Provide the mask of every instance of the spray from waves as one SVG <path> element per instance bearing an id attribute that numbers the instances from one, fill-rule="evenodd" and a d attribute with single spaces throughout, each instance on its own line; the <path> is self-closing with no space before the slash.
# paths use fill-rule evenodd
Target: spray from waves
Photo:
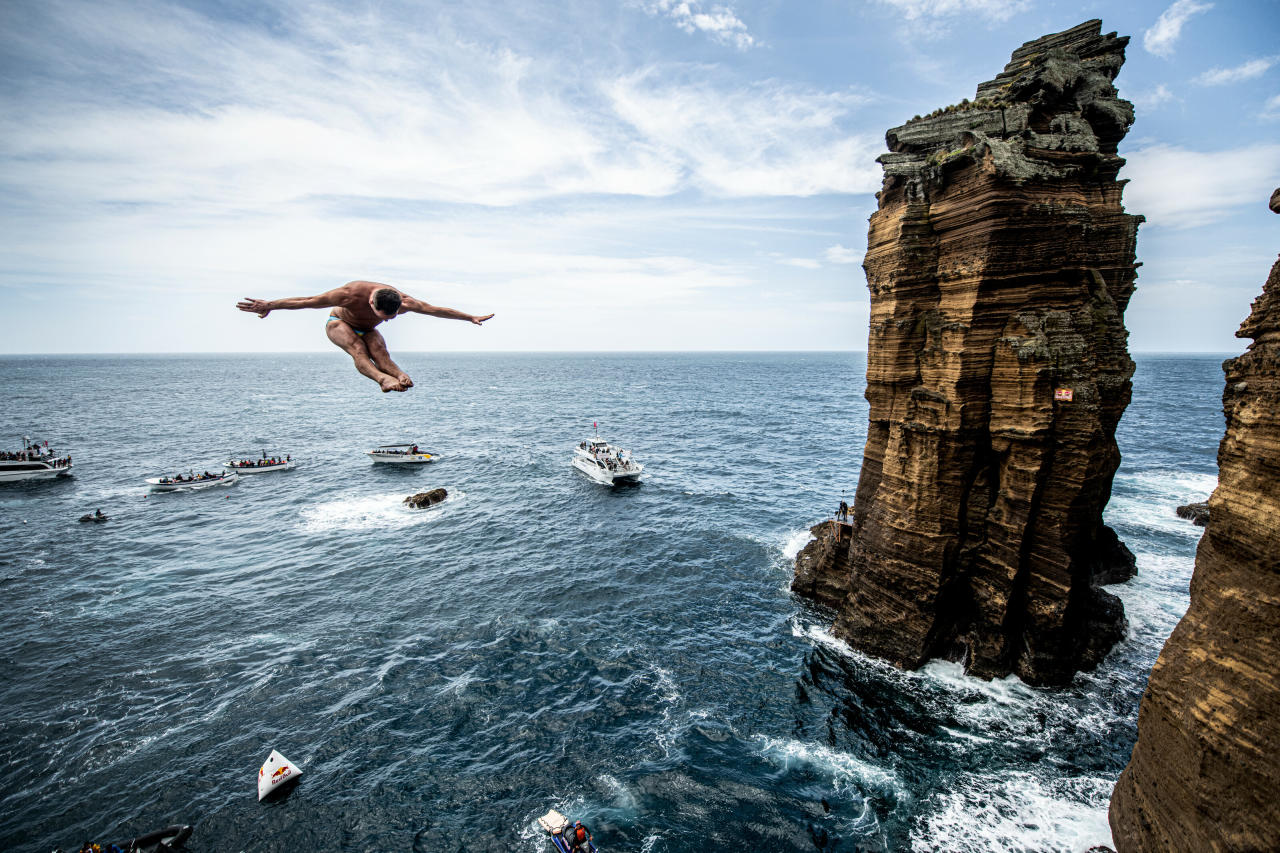
<path id="1" fill-rule="evenodd" d="M 349 495 L 304 508 L 301 512 L 303 531 L 312 532 L 376 529 L 384 530 L 399 529 L 440 518 L 443 513 L 461 503 L 467 495 L 463 492 L 450 490 L 448 498 L 444 502 L 426 510 L 409 508 L 403 502 L 405 496 L 402 492 L 376 495 Z"/>
<path id="2" fill-rule="evenodd" d="M 1198 541 L 1204 529 L 1194 525 L 1190 521 L 1177 516 L 1175 507 L 1188 502 L 1194 502 L 1194 496 L 1175 501 L 1157 502 L 1146 496 L 1113 495 L 1104 514 L 1104 519 L 1121 533 L 1123 540 L 1126 528 L 1137 528 L 1142 534 L 1159 537 L 1161 541 L 1170 542 L 1181 548 Z"/>
<path id="3" fill-rule="evenodd" d="M 808 528 L 795 530 L 789 532 L 782 547 L 782 556 L 788 562 L 793 563 L 800 552 L 814 537 Z"/>
<path id="4" fill-rule="evenodd" d="M 1153 554 L 1137 550 L 1135 554 L 1138 568 L 1137 576 L 1125 583 L 1108 586 L 1107 590 L 1121 598 L 1129 625 L 1130 638 L 1144 643 L 1157 651 L 1186 611 L 1189 601 L 1189 585 L 1194 566 L 1194 556 L 1186 554 Z"/>
<path id="5" fill-rule="evenodd" d="M 1118 722 L 1117 710 L 1109 700 L 1113 687 L 1103 673 L 1087 673 L 1067 692 L 1030 687 L 1015 676 L 988 681 L 964 674 L 960 663 L 933 660 L 917 671 L 900 671 L 886 662 L 861 654 L 820 626 L 793 622 L 793 633 L 836 653 L 876 681 L 886 682 L 895 691 L 914 696 L 939 727 L 930 737 L 933 748 L 945 750 L 959 766 L 988 751 L 995 740 L 1016 751 L 1037 752 L 1048 739 L 1073 731 L 1083 740 L 1106 740 Z M 1003 849 L 1037 851 L 1084 849 L 1109 840 L 1106 815 L 1113 778 L 1071 776 L 1053 762 L 1034 772 L 963 772 L 951 778 L 948 790 L 933 794 L 920 804 L 911 849 L 926 850 Z"/>
<path id="6" fill-rule="evenodd" d="M 673 722 L 674 712 L 681 698 L 677 685 L 670 671 L 656 665 L 651 665 L 649 671 L 654 679 L 654 688 L 662 705 L 662 718 L 657 728 L 656 743 L 661 749 L 665 758 L 670 758 L 675 745 L 688 728 L 688 720 L 682 726 Z"/>
<path id="7" fill-rule="evenodd" d="M 1180 470 L 1157 469 L 1144 471 L 1128 472 L 1122 469 L 1115 476 L 1114 481 L 1117 486 L 1130 485 L 1143 494 L 1158 499 L 1165 499 L 1182 503 L 1190 501 L 1207 499 L 1219 482 L 1216 474 L 1191 472 Z"/>
<path id="8" fill-rule="evenodd" d="M 907 791 L 893 771 L 821 744 L 756 735 L 759 755 L 785 772 L 797 767 L 813 768 L 830 777 L 836 792 L 846 796 L 868 790 L 890 793 L 899 798 L 906 797 Z"/>
<path id="9" fill-rule="evenodd" d="M 821 744 L 756 735 L 758 755 L 787 773 L 800 769 L 810 771 L 830 780 L 831 788 L 840 799 L 862 802 L 860 812 L 840 820 L 838 832 L 864 838 L 882 836 L 880 820 L 872 806 L 872 800 L 899 804 L 910 799 L 909 791 L 893 771 Z"/>
<path id="10" fill-rule="evenodd" d="M 953 778 L 950 790 L 933 795 L 924 805 L 924 813 L 911 830 L 911 850 L 918 851 L 995 850 L 1048 852 L 1055 851 L 1085 851 L 1098 844 L 1113 845 L 1106 809 L 1115 780 L 1089 776 L 1051 780 L 1029 772 L 1005 770 L 998 774 L 961 774 Z"/>

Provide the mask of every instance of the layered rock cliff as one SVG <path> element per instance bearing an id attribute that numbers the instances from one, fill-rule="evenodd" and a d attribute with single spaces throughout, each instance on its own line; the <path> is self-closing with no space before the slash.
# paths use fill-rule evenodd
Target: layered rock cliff
<path id="1" fill-rule="evenodd" d="M 1097 20 L 1022 45 L 1001 74 L 977 88 L 977 98 L 889 130 L 878 210 L 871 216 L 865 270 L 871 303 L 866 396 L 871 405 L 868 435 L 851 523 L 820 526 L 818 539 L 798 557 L 793 590 L 837 609 L 835 633 L 860 649 L 911 669 L 936 656 L 963 660 L 968 671 L 988 678 L 1015 672 L 1030 684 L 1064 683 L 1079 669 L 1093 667 L 1125 630 L 1122 605 L 1097 585 L 1130 578 L 1134 559 L 1101 520 L 1120 458 L 1113 433 L 1130 397 L 1132 371 L 1122 317 L 1134 288 L 1137 217 L 1123 212 L 1117 147 L 1133 120 L 1132 106 L 1113 87 L 1128 39 L 1102 33 Z"/>
<path id="2" fill-rule="evenodd" d="M 1154 667 L 1140 706 L 1137 744 L 1113 794 L 1109 817 L 1118 851 L 1213 850 L 1280 850 L 1280 631 L 1280 264 L 1278 260 L 1237 336 L 1254 340 L 1245 354 L 1224 363 L 1226 432 L 1218 451 L 1219 483 L 1211 497 L 1209 518 L 1197 552 L 1188 611 L 1171 634 Z M 1280 213 L 1280 192 L 1272 196 L 1272 209 Z"/>

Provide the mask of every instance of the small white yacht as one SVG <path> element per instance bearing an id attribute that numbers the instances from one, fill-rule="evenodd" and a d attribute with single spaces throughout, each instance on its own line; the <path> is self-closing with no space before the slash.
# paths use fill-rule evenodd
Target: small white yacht
<path id="1" fill-rule="evenodd" d="M 289 454 L 268 456 L 264 452 L 261 458 L 251 458 L 231 459 L 224 463 L 223 467 L 242 475 L 293 469 L 297 465 Z"/>
<path id="2" fill-rule="evenodd" d="M 192 470 L 185 474 L 148 478 L 144 481 L 148 483 L 150 492 L 194 491 L 219 486 L 228 486 L 238 482 L 239 476 L 235 471 L 230 471 L 219 474 L 204 473 L 196 475 Z"/>
<path id="3" fill-rule="evenodd" d="M 428 463 L 438 459 L 439 455 L 420 450 L 417 444 L 409 443 L 400 444 L 383 445 L 366 452 L 373 462 L 400 464 L 415 464 Z"/>
<path id="4" fill-rule="evenodd" d="M 70 455 L 60 457 L 48 447 L 48 443 L 32 442 L 29 438 L 24 436 L 22 450 L 0 452 L 0 483 L 40 479 L 49 479 L 69 475 L 72 471 L 72 464 Z"/>
<path id="5" fill-rule="evenodd" d="M 598 436 L 582 442 L 575 448 L 572 462 L 573 466 L 598 482 L 609 485 L 638 482 L 645 467 L 632 458 L 630 451 L 614 448 Z"/>

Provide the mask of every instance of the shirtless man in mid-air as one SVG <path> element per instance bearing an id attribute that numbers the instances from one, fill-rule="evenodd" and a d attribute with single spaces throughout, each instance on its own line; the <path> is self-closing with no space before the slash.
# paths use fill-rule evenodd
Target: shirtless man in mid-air
<path id="1" fill-rule="evenodd" d="M 412 312 L 443 318 L 464 320 L 480 325 L 495 315 L 475 316 L 454 309 L 433 306 L 381 283 L 366 281 L 354 281 L 316 296 L 268 300 L 247 298 L 237 303 L 237 308 L 265 318 L 271 311 L 329 307 L 333 309 L 326 323 L 326 333 L 331 341 L 352 356 L 358 371 L 379 384 L 383 392 L 404 391 L 413 386 L 412 380 L 390 357 L 385 341 L 376 326 L 401 314 Z"/>

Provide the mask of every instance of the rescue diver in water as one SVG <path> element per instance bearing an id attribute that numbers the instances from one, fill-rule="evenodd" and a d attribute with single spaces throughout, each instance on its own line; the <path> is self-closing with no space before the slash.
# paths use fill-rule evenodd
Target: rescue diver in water
<path id="1" fill-rule="evenodd" d="M 495 315 L 476 316 L 453 309 L 433 306 L 384 284 L 367 281 L 352 281 L 342 286 L 315 296 L 268 300 L 247 298 L 237 303 L 237 308 L 265 318 L 271 311 L 329 307 L 333 309 L 326 322 L 326 334 L 331 341 L 351 356 L 358 371 L 379 384 L 383 392 L 404 391 L 413 386 L 412 380 L 391 358 L 384 339 L 376 326 L 401 314 L 412 312 L 442 318 L 463 320 L 480 325 Z"/>

